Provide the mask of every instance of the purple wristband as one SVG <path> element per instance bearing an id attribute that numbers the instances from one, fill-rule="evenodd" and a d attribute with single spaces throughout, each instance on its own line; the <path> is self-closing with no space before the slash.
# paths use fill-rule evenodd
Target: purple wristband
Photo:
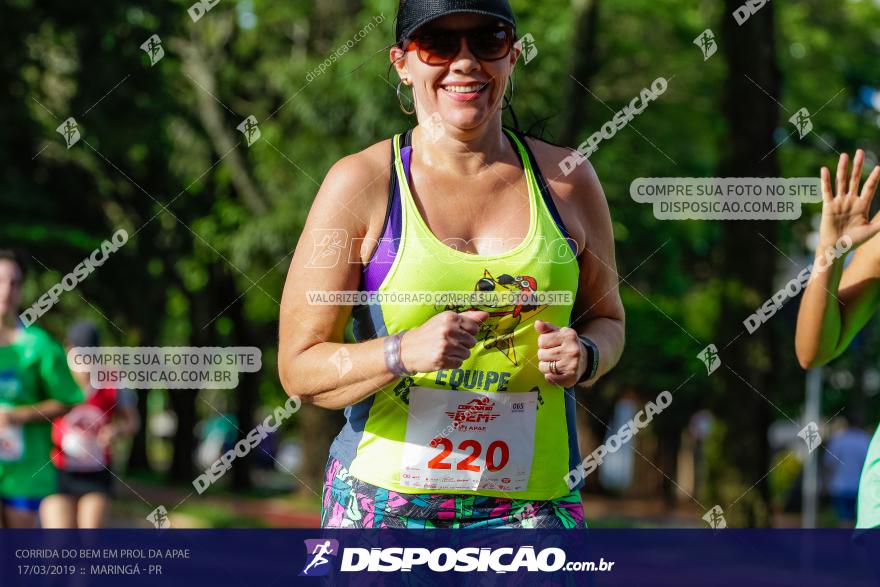
<path id="1" fill-rule="evenodd" d="M 399 377 L 406 377 L 415 374 L 407 370 L 403 364 L 401 357 L 401 347 L 400 342 L 403 334 L 408 331 L 404 330 L 387 337 L 384 342 L 384 353 L 385 363 L 390 372 Z"/>

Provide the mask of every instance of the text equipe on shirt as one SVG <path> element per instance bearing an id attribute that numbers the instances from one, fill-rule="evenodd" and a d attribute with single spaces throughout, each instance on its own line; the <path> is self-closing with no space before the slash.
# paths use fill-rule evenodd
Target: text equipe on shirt
<path id="1" fill-rule="evenodd" d="M 488 371 L 464 369 L 443 369 L 436 372 L 435 383 L 455 390 L 460 389 L 488 391 L 507 391 L 507 384 L 511 374 L 507 372 Z"/>

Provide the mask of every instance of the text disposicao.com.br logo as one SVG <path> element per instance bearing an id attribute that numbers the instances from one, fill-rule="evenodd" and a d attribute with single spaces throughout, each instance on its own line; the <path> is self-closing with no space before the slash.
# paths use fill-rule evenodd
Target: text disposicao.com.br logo
<path id="1" fill-rule="evenodd" d="M 503 547 L 499 548 L 467 547 L 458 549 L 443 547 L 430 549 L 415 547 L 365 548 L 347 547 L 343 550 L 339 568 L 339 572 L 412 572 L 414 567 L 425 567 L 431 571 L 443 573 L 451 571 L 464 572 L 492 572 L 500 574 L 522 571 L 550 573 L 558 571 L 571 572 L 610 572 L 615 563 L 611 561 L 568 561 L 564 550 L 557 548 L 546 548 L 536 551 L 533 546 L 522 546 L 517 548 Z M 331 563 L 340 553 L 338 540 L 330 539 L 309 539 L 304 541 L 307 553 L 307 561 L 299 576 L 326 576 L 332 567 Z"/>

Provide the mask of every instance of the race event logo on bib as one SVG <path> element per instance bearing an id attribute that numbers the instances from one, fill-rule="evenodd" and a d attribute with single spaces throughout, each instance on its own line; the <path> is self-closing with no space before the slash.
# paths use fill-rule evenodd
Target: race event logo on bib
<path id="1" fill-rule="evenodd" d="M 460 404 L 455 412 L 445 412 L 452 420 L 452 425 L 456 428 L 462 430 L 472 429 L 473 430 L 485 428 L 479 427 L 475 424 L 482 423 L 488 423 L 497 418 L 500 414 L 493 411 L 495 404 L 488 396 L 478 399 L 474 399 L 464 404 Z M 469 428 L 467 423 L 472 423 Z"/>

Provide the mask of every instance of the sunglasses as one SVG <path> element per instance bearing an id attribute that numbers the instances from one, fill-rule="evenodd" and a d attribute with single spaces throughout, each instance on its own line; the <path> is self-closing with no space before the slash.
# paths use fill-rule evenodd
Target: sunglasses
<path id="1" fill-rule="evenodd" d="M 514 31 L 508 27 L 494 27 L 490 26 L 466 29 L 429 29 L 412 36 L 404 51 L 416 51 L 419 58 L 423 63 L 433 66 L 446 65 L 454 60 L 460 51 L 461 39 L 465 38 L 470 52 L 478 59 L 485 61 L 495 61 L 508 56 L 514 43 Z"/>

